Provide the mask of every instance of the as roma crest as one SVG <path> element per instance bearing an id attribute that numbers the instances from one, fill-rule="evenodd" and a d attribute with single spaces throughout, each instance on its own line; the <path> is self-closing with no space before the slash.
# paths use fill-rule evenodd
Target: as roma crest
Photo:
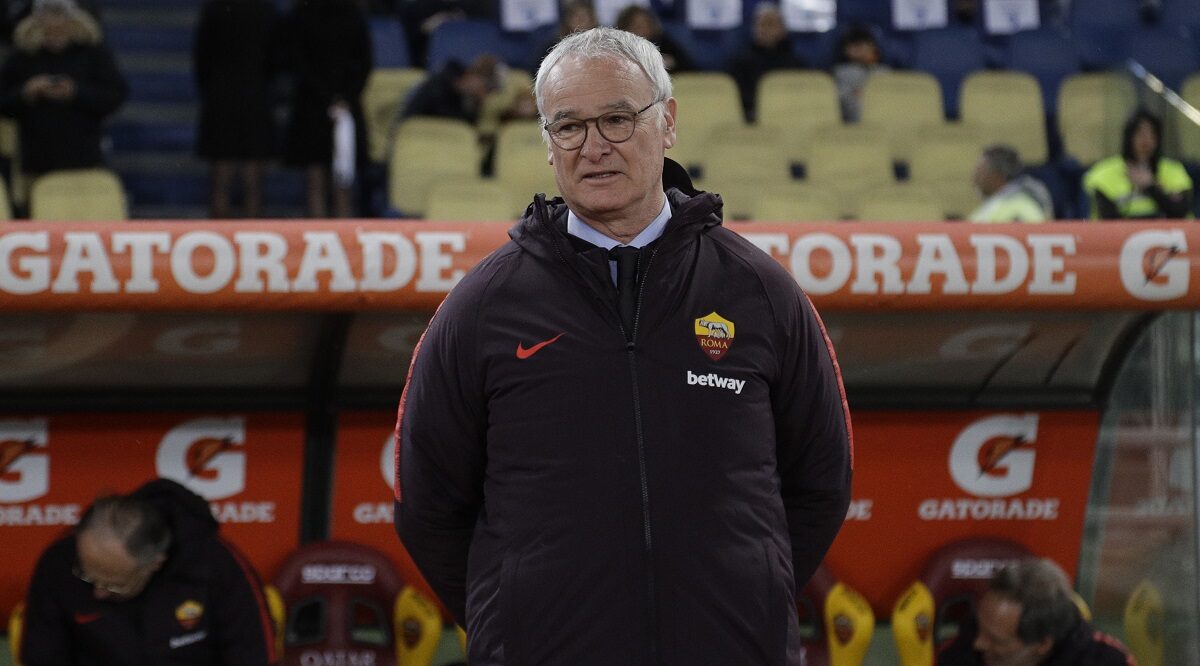
<path id="1" fill-rule="evenodd" d="M 695 334 L 700 348 L 710 360 L 716 361 L 721 359 L 729 350 L 735 337 L 735 326 L 733 322 L 723 317 L 714 311 L 702 317 L 695 320 Z"/>
<path id="2" fill-rule="evenodd" d="M 194 600 L 187 600 L 176 608 L 175 615 L 177 620 L 184 630 L 190 630 L 198 623 L 204 611 L 204 606 L 200 603 Z"/>

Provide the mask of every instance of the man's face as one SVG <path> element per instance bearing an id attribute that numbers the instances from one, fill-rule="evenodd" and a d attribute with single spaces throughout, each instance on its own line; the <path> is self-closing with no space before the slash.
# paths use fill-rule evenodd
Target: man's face
<path id="1" fill-rule="evenodd" d="M 548 148 L 548 160 L 555 170 L 555 178 L 560 192 L 572 211 L 588 222 L 603 224 L 624 221 L 649 223 L 658 213 L 663 201 L 661 178 L 665 150 L 675 143 L 675 99 L 670 98 L 637 115 L 632 138 L 620 143 L 612 143 L 601 136 L 594 121 L 587 121 L 587 136 L 582 146 L 575 150 L 565 150 L 550 142 Z M 635 112 L 656 101 L 648 78 L 635 64 L 626 60 L 602 59 L 583 60 L 568 56 L 553 67 L 545 80 L 544 111 L 546 120 L 552 123 L 563 118 L 589 119 L 614 111 Z"/>
<path id="2" fill-rule="evenodd" d="M 92 585 L 95 598 L 103 600 L 120 601 L 134 598 L 144 590 L 154 572 L 160 568 L 166 558 L 160 558 L 150 563 L 142 563 L 132 557 L 118 538 L 106 532 L 89 530 L 78 533 L 76 541 L 78 565 L 75 573 L 78 578 Z"/>
<path id="3" fill-rule="evenodd" d="M 982 596 L 977 609 L 978 635 L 973 645 L 974 649 L 979 652 L 987 666 L 1035 666 L 1040 663 L 1054 645 L 1049 637 L 1036 644 L 1026 644 L 1018 637 L 1017 630 L 1023 606 L 1017 601 L 1001 596 L 989 591 Z"/>

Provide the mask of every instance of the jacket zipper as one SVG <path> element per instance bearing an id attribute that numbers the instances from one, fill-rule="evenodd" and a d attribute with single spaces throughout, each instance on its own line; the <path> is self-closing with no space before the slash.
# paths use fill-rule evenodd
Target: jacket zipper
<path id="1" fill-rule="evenodd" d="M 640 315 L 640 310 L 649 268 L 659 249 L 655 246 L 646 262 L 645 267 L 641 270 L 640 281 L 635 304 L 633 327 L 627 339 L 626 348 L 631 378 L 635 425 L 642 507 L 643 529 L 643 545 L 647 576 L 647 597 L 649 613 L 649 643 L 651 664 L 658 664 L 657 617 L 657 598 L 654 571 L 649 491 L 644 436 L 636 362 L 635 341 Z M 623 323 L 621 327 L 624 336 Z"/>

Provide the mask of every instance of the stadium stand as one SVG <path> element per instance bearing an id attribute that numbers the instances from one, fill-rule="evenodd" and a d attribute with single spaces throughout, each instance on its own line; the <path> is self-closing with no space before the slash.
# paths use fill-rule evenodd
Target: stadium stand
<path id="1" fill-rule="evenodd" d="M 730 124 L 739 124 L 743 122 L 743 114 L 736 84 L 731 76 L 721 72 L 690 72 L 673 76 L 674 95 L 681 109 L 688 110 L 677 115 L 677 143 L 667 154 L 689 170 L 697 169 L 704 159 L 710 134 L 717 127 Z"/>
<path id="2" fill-rule="evenodd" d="M 492 179 L 474 178 L 451 178 L 434 184 L 430 189 L 425 217 L 431 220 L 485 221 L 494 220 L 515 220 L 527 202 L 506 185 Z"/>
<path id="3" fill-rule="evenodd" d="M 862 94 L 862 123 L 879 128 L 885 133 L 893 162 L 907 162 L 919 140 L 919 132 L 923 127 L 944 125 L 942 90 L 936 78 L 927 73 L 906 71 L 876 73 L 868 79 Z"/>
<path id="4" fill-rule="evenodd" d="M 1086 2 L 1072 2 L 1068 11 L 1067 24 L 1085 69 L 1097 70 L 1120 67 L 1129 55 L 1128 39 L 1130 27 L 1140 24 L 1138 3 L 1125 0 L 1090 0 Z"/>
<path id="5" fill-rule="evenodd" d="M 1106 156 L 1120 152 L 1120 129 L 1136 104 L 1136 93 L 1129 80 L 1111 73 L 1085 73 L 1072 76 L 1065 80 L 1059 90 L 1058 107 L 1058 130 L 1062 140 L 1065 155 L 1081 165 L 1090 165 Z"/>
<path id="6" fill-rule="evenodd" d="M 376 67 L 369 77 L 362 96 L 363 117 L 367 125 L 367 137 L 369 158 L 373 163 L 384 163 L 387 159 L 387 149 L 390 144 L 391 133 L 406 95 L 413 88 L 425 77 L 425 71 L 417 68 L 396 68 Z"/>
<path id="7" fill-rule="evenodd" d="M 913 69 L 929 72 L 941 83 L 946 118 L 957 119 L 959 112 L 959 89 L 965 77 L 987 66 L 985 51 L 976 31 L 961 25 L 947 28 L 915 32 L 913 36 Z"/>
<path id="8" fill-rule="evenodd" d="M 517 201 L 517 210 L 523 210 L 535 193 L 544 193 L 551 197 L 558 193 L 553 171 L 548 165 L 548 150 L 536 121 L 509 122 L 497 133 L 494 161 L 494 178 L 504 186 Z"/>
<path id="9" fill-rule="evenodd" d="M 405 34 L 400 23 L 394 19 L 383 17 L 371 17 L 369 24 L 373 59 L 375 68 L 406 68 L 411 67 L 410 51 Z"/>
<path id="10" fill-rule="evenodd" d="M 935 191 L 942 208 L 939 218 L 952 219 L 964 219 L 979 203 L 979 196 L 971 181 L 971 175 L 983 145 L 978 133 L 973 128 L 955 124 L 924 130 L 909 163 L 909 183 Z"/>
<path id="11" fill-rule="evenodd" d="M 943 208 L 936 193 L 920 185 L 898 183 L 890 186 L 873 188 L 865 192 L 852 202 L 851 217 L 864 221 L 895 222 L 913 222 L 937 220 L 944 218 Z"/>
<path id="12" fill-rule="evenodd" d="M 885 139 L 881 131 L 861 126 L 835 126 L 822 131 L 812 140 L 809 157 L 805 164 L 806 182 L 829 189 L 835 193 L 839 201 L 839 217 L 853 216 L 855 200 L 863 194 L 877 187 L 892 183 L 894 179 L 893 165 L 889 156 Z"/>
<path id="13" fill-rule="evenodd" d="M 38 177 L 32 184 L 30 194 L 30 217 L 34 220 L 57 221 L 114 221 L 128 219 L 128 214 L 124 190 L 116 174 L 106 169 L 58 170 Z"/>
<path id="14" fill-rule="evenodd" d="M 814 70 L 795 70 L 791 71 L 775 71 L 767 74 L 759 81 L 757 113 L 758 125 L 778 127 L 787 138 L 785 148 L 794 163 L 805 162 L 811 136 L 821 127 L 839 124 L 841 120 L 836 89 L 832 78 L 828 73 Z"/>
<path id="15" fill-rule="evenodd" d="M 470 63 L 479 55 L 490 54 L 502 57 L 505 52 L 505 46 L 499 26 L 491 22 L 474 19 L 444 21 L 431 32 L 427 55 L 427 68 L 434 72 L 451 60 L 457 60 L 464 65 Z"/>
<path id="16" fill-rule="evenodd" d="M 1200 126 L 1186 121 L 1180 121 L 1180 154 L 1183 161 L 1195 164 L 1200 163 Z M 1181 92 L 1183 99 L 1195 107 L 1200 108 L 1200 73 L 1191 75 L 1184 83 Z"/>
<path id="17" fill-rule="evenodd" d="M 747 217 L 754 220 L 773 221 L 813 222 L 835 220 L 840 218 L 839 201 L 834 194 L 825 189 L 806 185 L 789 185 L 765 188 L 758 186 L 750 191 Z"/>
<path id="18" fill-rule="evenodd" d="M 963 123 L 978 129 L 981 139 L 986 143 L 1007 143 L 1017 149 L 1026 165 L 1039 165 L 1045 163 L 1049 157 L 1042 98 L 1037 82 L 1031 75 L 1020 72 L 983 71 L 972 74 L 964 81 L 961 92 L 961 114 Z"/>
<path id="19" fill-rule="evenodd" d="M 393 140 L 389 171 L 388 204 L 393 211 L 410 216 L 423 216 L 427 206 L 429 188 L 434 183 L 447 176 L 473 177 L 479 174 L 481 158 L 474 129 L 464 121 L 441 118 L 418 118 L 411 118 L 400 125 Z"/>
<path id="20" fill-rule="evenodd" d="M 1006 68 L 1028 73 L 1036 78 L 1042 91 L 1044 106 L 1048 114 L 1056 113 L 1057 92 L 1064 79 L 1079 72 L 1082 66 L 1079 56 L 1068 35 L 1057 26 L 1048 26 L 1041 29 L 1016 33 L 1009 38 L 1002 65 Z"/>

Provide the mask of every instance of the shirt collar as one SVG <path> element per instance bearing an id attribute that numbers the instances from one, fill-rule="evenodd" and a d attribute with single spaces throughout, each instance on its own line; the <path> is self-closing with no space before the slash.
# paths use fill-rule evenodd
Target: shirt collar
<path id="1" fill-rule="evenodd" d="M 568 208 L 567 233 L 607 250 L 623 245 L 638 248 L 645 246 L 662 236 L 666 226 L 671 217 L 670 205 L 665 196 L 662 208 L 654 220 L 633 239 L 629 243 L 624 244 L 601 233 L 586 223 Z"/>

